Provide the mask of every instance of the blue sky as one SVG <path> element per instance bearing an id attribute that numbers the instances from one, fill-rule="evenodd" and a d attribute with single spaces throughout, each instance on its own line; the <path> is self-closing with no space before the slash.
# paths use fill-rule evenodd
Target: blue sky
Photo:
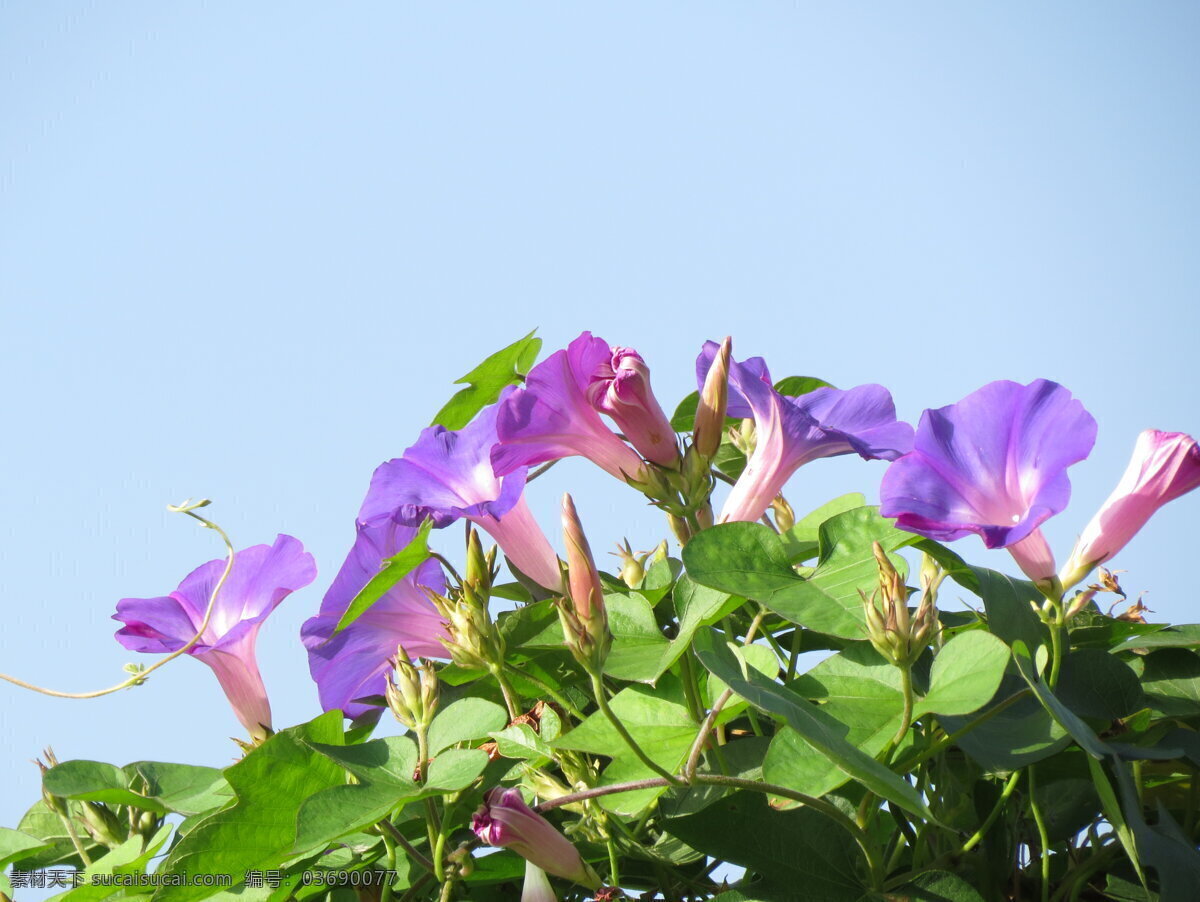
<path id="1" fill-rule="evenodd" d="M 841 386 L 883 382 L 908 420 L 997 378 L 1056 378 L 1079 396 L 1101 424 L 1095 453 L 1072 471 L 1074 504 L 1046 528 L 1060 556 L 1117 480 L 1141 428 L 1200 431 L 1194 372 L 1198 290 L 1200 8 L 1191 3 L 763 4 L 0 3 L 0 324 L 4 414 L 0 669 L 52 687 L 82 691 L 117 682 L 132 655 L 111 640 L 117 599 L 162 594 L 221 549 L 212 536 L 164 507 L 191 495 L 215 498 L 212 512 L 242 546 L 293 533 L 315 554 L 322 576 L 282 605 L 260 635 L 260 656 L 279 726 L 313 717 L 317 701 L 297 635 L 350 545 L 353 518 L 375 464 L 401 453 L 478 359 L 536 326 L 552 350 L 586 329 L 644 354 L 666 407 L 692 388 L 692 361 L 703 339 L 734 335 L 736 356 L 765 355 L 776 375 L 815 374 Z M 49 700 L 1 686 L 0 824 L 13 825 L 38 793 L 32 758 L 48 743 L 63 757 L 231 763 L 238 726 L 205 668 L 180 660 L 137 690 L 92 702 Z M 1162 619 L 1193 621 L 1195 495 L 1165 509 L 1116 562 Z M 584 463 L 572 460 L 533 486 L 531 504 L 549 532 L 561 490 L 572 489 L 596 548 L 628 538 L 650 548 L 664 532 L 655 512 Z M 801 470 L 787 492 L 799 510 L 855 488 L 874 498 L 883 466 L 845 458 Z M 977 562 L 1009 569 L 1008 558 L 967 539 L 958 548 Z"/>

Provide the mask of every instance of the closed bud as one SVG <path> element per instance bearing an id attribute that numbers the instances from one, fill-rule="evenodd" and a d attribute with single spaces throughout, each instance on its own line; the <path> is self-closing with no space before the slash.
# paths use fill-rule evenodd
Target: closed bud
<path id="1" fill-rule="evenodd" d="M 483 597 L 485 601 L 490 592 L 493 574 L 489 556 L 484 553 L 478 532 L 475 528 L 471 528 L 468 533 L 467 544 L 465 585 L 472 587 L 478 595 Z M 494 547 L 490 554 L 491 559 L 494 560 L 495 552 Z"/>
<path id="2" fill-rule="evenodd" d="M 707 374 L 697 407 L 693 435 L 694 446 L 702 457 L 711 460 L 719 449 L 724 429 L 728 400 L 728 378 L 731 354 L 731 338 L 726 336 Z"/>
<path id="3" fill-rule="evenodd" d="M 793 528 L 796 522 L 793 508 L 781 494 L 773 500 L 771 505 L 774 516 L 776 527 L 780 532 L 785 532 Z"/>
<path id="4" fill-rule="evenodd" d="M 111 848 L 122 844 L 128 837 L 120 822 L 109 808 L 102 803 L 86 801 L 81 806 L 84 826 L 96 841 Z"/>
<path id="5" fill-rule="evenodd" d="M 42 752 L 46 759 L 45 763 L 39 759 L 35 759 L 35 763 L 38 767 L 43 778 L 42 797 L 45 804 L 50 810 L 61 817 L 69 817 L 69 810 L 68 803 L 64 798 L 52 795 L 44 786 L 44 780 L 45 774 L 59 763 L 52 749 L 48 747 Z"/>
<path id="6" fill-rule="evenodd" d="M 741 426 L 730 430 L 729 435 L 733 445 L 748 458 L 753 454 L 756 444 L 756 432 L 755 421 L 751 418 L 742 419 Z"/>
<path id="7" fill-rule="evenodd" d="M 641 583 L 645 575 L 645 566 L 650 552 L 633 553 L 627 538 L 622 545 L 618 543 L 616 555 L 622 560 L 622 566 L 620 572 L 620 578 L 630 589 L 636 589 Z"/>
<path id="8" fill-rule="evenodd" d="M 1084 609 L 1091 603 L 1098 591 L 1098 587 L 1089 587 L 1087 590 L 1077 593 L 1067 606 L 1065 613 L 1065 618 L 1069 619 Z"/>

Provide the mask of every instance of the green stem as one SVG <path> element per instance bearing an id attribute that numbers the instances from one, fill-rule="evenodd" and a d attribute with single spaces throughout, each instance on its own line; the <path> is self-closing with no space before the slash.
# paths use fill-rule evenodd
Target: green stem
<path id="1" fill-rule="evenodd" d="M 911 669 L 910 665 L 906 664 L 900 668 L 901 688 L 903 703 L 900 725 L 898 731 L 890 741 L 885 751 L 885 760 L 890 757 L 891 753 L 905 738 L 911 725 L 912 715 L 914 708 L 914 700 Z"/>
<path id="2" fill-rule="evenodd" d="M 92 862 L 83 845 L 72 819 L 69 814 L 69 802 L 68 804 L 68 813 L 66 816 L 56 813 L 63 824 L 76 851 L 85 867 L 90 867 Z"/>
<path id="3" fill-rule="evenodd" d="M 690 648 L 685 650 L 680 659 L 682 680 L 684 685 L 686 701 L 692 718 L 698 723 L 704 720 L 703 706 L 701 704 L 697 684 L 696 672 L 692 660 L 693 653 Z"/>
<path id="4" fill-rule="evenodd" d="M 959 854 L 966 854 L 979 843 L 990 829 L 1002 811 L 1008 798 L 1015 789 L 1020 776 L 1020 771 L 1015 771 L 1010 776 L 1005 784 L 999 797 L 993 808 L 975 833 L 960 847 Z"/>
<path id="5" fill-rule="evenodd" d="M 397 869 L 396 843 L 385 830 L 380 834 L 386 851 L 386 858 L 387 870 L 389 874 L 394 873 Z M 389 877 L 383 886 L 381 894 L 381 902 L 391 902 L 393 896 L 392 887 L 392 879 Z"/>
<path id="6" fill-rule="evenodd" d="M 1024 697 L 1030 694 L 1031 690 L 1025 689 L 1018 692 L 999 703 L 955 732 L 946 735 L 915 755 L 894 766 L 895 770 L 899 773 L 908 773 L 949 746 L 954 744 L 963 736 L 997 715 Z"/>
<path id="7" fill-rule="evenodd" d="M 599 674 L 593 673 L 591 677 L 594 696 L 601 711 L 637 758 L 647 767 L 664 778 L 670 785 L 679 786 L 683 785 L 682 781 L 650 758 L 628 731 L 624 725 L 611 709 L 608 704 L 605 691 Z"/>
<path id="8" fill-rule="evenodd" d="M 620 888 L 620 877 L 616 844 L 610 836 L 607 840 L 607 846 L 610 870 L 609 881 L 610 886 L 616 888 Z"/>
<path id="9" fill-rule="evenodd" d="M 1051 651 L 1052 655 L 1051 666 L 1048 682 L 1048 686 L 1052 689 L 1056 686 L 1060 673 L 1064 649 L 1063 644 L 1064 623 L 1061 603 L 1054 605 L 1052 620 L 1049 624 L 1051 636 Z"/>
<path id="10" fill-rule="evenodd" d="M 1029 803 L 1039 837 L 1041 873 L 1041 902 L 1049 902 L 1050 894 L 1050 868 L 1049 839 L 1044 817 L 1037 803 L 1035 791 L 1035 768 L 1031 766 L 1028 771 L 1029 792 L 1030 794 Z"/>
<path id="11" fill-rule="evenodd" d="M 385 844 L 388 837 L 397 845 L 401 847 L 410 858 L 430 874 L 434 873 L 435 869 L 433 862 L 417 850 L 390 820 L 385 819 L 379 823 L 385 834 Z"/>
<path id="12" fill-rule="evenodd" d="M 516 720 L 521 713 L 519 702 L 503 673 L 502 667 L 494 663 L 488 668 L 496 680 L 501 690 L 510 721 Z"/>

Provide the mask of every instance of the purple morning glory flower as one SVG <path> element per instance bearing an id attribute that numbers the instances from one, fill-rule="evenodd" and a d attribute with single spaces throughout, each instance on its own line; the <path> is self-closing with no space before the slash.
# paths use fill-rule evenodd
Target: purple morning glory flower
<path id="1" fill-rule="evenodd" d="M 971 533 L 979 534 L 988 548 L 1007 547 L 1026 574 L 1037 582 L 1054 576 L 1054 558 L 1039 528 L 1043 522 L 1066 507 L 1071 492 L 1066 468 L 1088 457 L 1096 437 L 1096 421 L 1060 384 L 1041 379 L 1024 386 L 1010 381 L 991 382 L 955 404 L 924 412 L 917 430 L 913 452 L 890 465 L 881 485 L 881 514 L 896 518 L 899 528 L 948 542 Z"/>
<path id="2" fill-rule="evenodd" d="M 820 458 L 856 453 L 866 459 L 895 460 L 911 448 L 913 431 L 911 425 L 897 420 L 891 394 L 880 385 L 865 385 L 843 391 L 824 386 L 794 399 L 774 390 L 769 371 L 760 357 L 741 362 L 730 361 L 727 415 L 754 418 L 757 442 L 744 470 L 734 486 L 721 512 L 720 521 L 755 521 L 762 516 L 793 473 L 804 464 Z M 707 342 L 697 362 L 698 381 L 701 387 L 719 347 L 715 342 Z"/>
<path id="3" fill-rule="evenodd" d="M 264 740 L 271 730 L 271 710 L 255 656 L 256 635 L 263 621 L 288 594 L 311 583 L 316 577 L 315 563 L 296 538 L 280 534 L 273 545 L 257 545 L 236 553 L 233 568 L 217 597 L 210 620 L 199 641 L 187 653 L 213 669 L 238 718 L 256 741 Z M 228 562 L 223 558 L 206 563 L 190 573 L 172 594 L 164 597 L 120 599 L 114 619 L 126 624 L 115 634 L 119 642 L 130 650 L 148 653 L 172 653 L 186 646 L 202 623 L 213 590 Z"/>
<path id="4" fill-rule="evenodd" d="M 638 478 L 645 465 L 639 456 L 604 423 L 595 404 L 606 403 L 609 386 L 615 378 L 613 349 L 604 341 L 585 331 L 564 350 L 557 351 L 530 371 L 523 389 L 512 392 L 501 401 L 497 425 L 499 441 L 490 458 L 498 475 L 505 475 L 525 467 L 574 455 L 584 456 L 619 479 Z M 627 407 L 640 413 L 626 418 L 632 432 L 639 436 L 654 429 L 655 413 L 649 409 L 648 381 L 635 376 L 627 394 L 633 397 Z M 674 449 L 674 434 L 666 422 L 670 445 Z M 621 409 L 615 402 L 607 405 L 613 410 Z M 657 444 L 665 447 L 666 438 L 660 438 Z M 603 384 L 607 372 L 609 385 Z"/>
<path id="5" fill-rule="evenodd" d="M 319 614 L 305 622 L 300 633 L 308 651 L 310 672 L 317 685 L 323 710 L 341 709 L 347 717 L 354 718 L 378 709 L 353 700 L 368 696 L 384 694 L 389 663 L 400 644 L 412 656 L 445 657 L 445 648 L 438 639 L 447 635 L 442 618 L 421 587 L 443 593 L 446 581 L 437 560 L 428 560 L 403 579 L 351 624 L 335 636 L 333 631 L 354 597 L 379 570 L 382 562 L 407 546 L 418 530 L 398 523 L 394 518 L 382 518 L 370 524 L 358 523 L 355 543 L 322 601 Z"/>
<path id="6" fill-rule="evenodd" d="M 560 591 L 562 582 L 557 556 L 537 524 L 523 497 L 527 468 L 516 467 L 501 478 L 494 473 L 490 456 L 497 441 L 498 405 L 490 405 L 462 430 L 451 431 L 437 425 L 423 430 L 416 443 L 401 456 L 377 467 L 357 519 L 368 524 L 391 518 L 404 525 L 417 526 L 428 516 L 438 528 L 465 517 L 490 534 L 512 563 L 535 582 L 553 591 Z"/>

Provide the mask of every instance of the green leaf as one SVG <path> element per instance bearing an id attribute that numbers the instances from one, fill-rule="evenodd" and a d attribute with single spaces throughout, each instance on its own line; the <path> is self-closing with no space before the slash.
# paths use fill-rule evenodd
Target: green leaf
<path id="1" fill-rule="evenodd" d="M 1144 658 L 1141 684 L 1149 704 L 1157 711 L 1168 716 L 1194 716 L 1200 713 L 1200 655 L 1186 648 L 1168 648 L 1155 651 Z"/>
<path id="2" fill-rule="evenodd" d="M 130 790 L 128 778 L 123 770 L 115 765 L 87 760 L 74 760 L 58 764 L 43 775 L 43 785 L 52 795 L 82 801 L 102 802 L 115 805 L 128 805 L 161 814 L 168 810 L 160 803 Z"/>
<path id="3" fill-rule="evenodd" d="M 927 871 L 909 883 L 897 888 L 889 894 L 888 898 L 910 902 L 983 902 L 983 897 L 968 883 L 961 877 L 948 871 Z"/>
<path id="4" fill-rule="evenodd" d="M 335 628 L 332 635 L 336 635 L 352 623 L 380 599 L 394 586 L 426 560 L 430 554 L 427 541 L 433 522 L 427 517 L 407 546 L 395 555 L 382 561 L 381 568 L 353 598 Z"/>
<path id="5" fill-rule="evenodd" d="M 969 567 L 978 588 L 976 590 L 983 600 L 989 631 L 1010 645 L 1019 640 L 1032 650 L 1049 643 L 1048 630 L 1031 608 L 1031 602 L 1040 604 L 1044 598 L 1031 582 L 1015 579 L 1004 574 L 978 567 Z M 954 573 L 950 574 L 966 588 L 971 588 Z"/>
<path id="6" fill-rule="evenodd" d="M 829 657 L 790 684 L 789 689 L 807 699 L 821 703 L 821 711 L 836 721 L 844 730 L 842 739 L 874 758 L 898 731 L 903 701 L 899 672 L 867 643 L 853 643 L 839 654 Z M 816 749 L 797 731 L 783 725 L 772 740 L 763 767 L 764 779 L 819 798 L 844 784 L 851 778 L 836 762 Z"/>
<path id="7" fill-rule="evenodd" d="M 1150 634 L 1130 637 L 1112 649 L 1115 652 L 1137 649 L 1151 649 L 1175 647 L 1184 648 L 1200 648 L 1200 624 L 1184 624 L 1165 627 Z"/>
<path id="8" fill-rule="evenodd" d="M 520 723 L 492 733 L 491 738 L 496 741 L 499 754 L 505 758 L 520 759 L 554 759 L 554 751 L 547 742 L 527 724 Z"/>
<path id="9" fill-rule="evenodd" d="M 1093 730 L 1056 697 L 1040 678 L 1028 649 L 1022 640 L 1015 640 L 1013 644 L 1013 658 L 1017 666 L 1017 670 L 1049 713 L 1071 736 L 1083 749 L 1097 758 L 1101 758 L 1111 753 L 1112 749 L 1102 742 Z"/>
<path id="10" fill-rule="evenodd" d="M 999 687 L 1009 660 L 1009 649 L 995 636 L 981 630 L 972 630 L 954 635 L 935 656 L 930 676 L 930 690 L 920 702 L 914 717 L 926 712 L 932 712 L 941 715 L 963 715 L 975 711 L 992 699 Z"/>
<path id="11" fill-rule="evenodd" d="M 655 688 L 634 684 L 620 691 L 610 702 L 611 709 L 653 761 L 671 772 L 676 771 L 685 759 L 699 727 L 692 719 L 684 702 L 682 686 L 674 676 L 666 674 Z M 654 773 L 639 761 L 603 714 L 596 711 L 580 724 L 550 744 L 556 748 L 584 751 L 613 758 L 602 774 L 599 786 L 650 777 Z M 605 807 L 620 814 L 636 814 L 666 789 L 658 788 L 633 792 L 615 793 L 597 800 Z"/>
<path id="12" fill-rule="evenodd" d="M 21 831 L 0 827 L 0 872 L 11 862 L 36 850 L 49 848 L 52 844 L 47 843 L 44 839 L 30 835 Z"/>
<path id="13" fill-rule="evenodd" d="M 694 391 L 689 394 L 679 403 L 670 419 L 672 429 L 677 432 L 693 432 L 695 423 L 695 417 L 699 401 L 699 391 Z"/>
<path id="14" fill-rule="evenodd" d="M 791 528 L 780 535 L 789 559 L 793 561 L 806 559 L 819 553 L 819 528 L 826 521 L 841 513 L 866 505 L 866 499 L 861 493 L 853 492 L 835 498 L 806 515 Z"/>
<path id="15" fill-rule="evenodd" d="M 217 808 L 229 802 L 233 797 L 233 792 L 221 771 L 215 768 L 180 764 L 146 761 L 125 765 L 124 771 L 132 786 L 143 786 L 145 794 L 155 799 L 169 810 L 185 815 L 197 814 Z"/>
<path id="16" fill-rule="evenodd" d="M 521 339 L 489 356 L 475 368 L 454 383 L 468 386 L 455 394 L 435 416 L 431 425 L 440 425 L 450 430 L 462 429 L 486 406 L 498 400 L 505 387 L 520 383 L 532 367 L 541 348 L 541 339 L 534 337 L 535 329 Z"/>
<path id="17" fill-rule="evenodd" d="M 779 380 L 774 386 L 776 391 L 783 395 L 791 397 L 798 397 L 823 387 L 833 387 L 830 383 L 814 377 L 800 376 L 790 376 Z"/>
<path id="18" fill-rule="evenodd" d="M 381 820 L 402 804 L 466 788 L 482 773 L 488 762 L 486 753 L 478 749 L 450 749 L 443 751 L 429 763 L 425 784 L 416 783 L 418 756 L 415 742 L 407 736 L 393 736 L 354 746 L 343 746 L 311 743 L 313 749 L 352 774 L 359 783 L 332 786 L 310 797 L 298 810 L 296 838 L 292 853 L 297 854 L 319 847 L 346 834 L 358 831 Z"/>
<path id="19" fill-rule="evenodd" d="M 1070 737 L 1031 694 L 1012 704 L 1001 712 L 983 721 L 959 738 L 957 744 L 989 773 L 1011 771 L 1051 756 L 1069 744 Z M 949 732 L 956 732 L 987 715 L 990 709 L 1024 688 L 1024 682 L 1017 676 L 1009 673 L 1001 682 L 995 703 L 967 717 L 940 717 L 943 727 Z"/>
<path id="20" fill-rule="evenodd" d="M 345 782 L 342 769 L 310 747 L 309 742 L 339 743 L 343 737 L 341 712 L 331 711 L 308 723 L 276 733 L 224 773 L 237 798 L 236 805 L 205 818 L 175 846 L 158 871 L 163 874 L 202 873 L 243 875 L 246 870 L 273 868 L 293 849 L 297 831 L 297 814 L 304 801 L 322 790 Z M 182 882 L 178 885 L 161 885 L 154 894 L 155 902 L 189 902 L 214 894 L 219 889 Z"/>
<path id="21" fill-rule="evenodd" d="M 496 703 L 480 698 L 465 698 L 457 701 L 437 713 L 428 731 L 429 754 L 434 757 L 447 748 L 460 742 L 476 740 L 483 741 L 494 731 L 504 728 L 508 723 L 507 711 Z"/>
<path id="22" fill-rule="evenodd" d="M 771 528 L 759 523 L 736 522 L 720 524 L 700 532 L 683 548 L 682 555 L 686 571 L 695 582 L 734 595 L 756 599 L 764 603 L 777 592 L 791 587 L 801 581 L 791 566 L 779 537 Z"/>
<path id="23" fill-rule="evenodd" d="M 783 587 L 769 598 L 756 598 L 781 616 L 815 631 L 843 638 L 862 639 L 866 634 L 861 591 L 869 595 L 878 585 L 878 571 L 872 548 L 872 543 L 878 541 L 885 551 L 894 551 L 911 543 L 917 538 L 912 534 L 895 528 L 891 521 L 880 516 L 875 506 L 864 506 L 845 511 L 825 521 L 819 528 L 819 553 L 818 564 L 809 579 L 796 581 Z M 898 571 L 904 576 L 907 567 L 902 559 L 893 559 Z"/>
<path id="24" fill-rule="evenodd" d="M 761 793 L 739 792 L 718 801 L 695 814 L 666 820 L 665 830 L 688 845 L 716 859 L 743 866 L 763 875 L 763 882 L 752 890 L 754 899 L 773 900 L 795 899 L 797 890 L 803 887 L 803 898 L 815 902 L 857 902 L 866 891 L 861 878 L 862 863 L 858 847 L 848 832 L 825 816 L 806 807 L 784 812 L 772 810 Z"/>
<path id="25" fill-rule="evenodd" d="M 708 670 L 726 682 L 735 692 L 760 709 L 784 720 L 815 748 L 835 762 L 849 775 L 879 796 L 931 821 L 937 821 L 914 788 L 894 773 L 845 739 L 846 727 L 803 698 L 749 668 L 744 673 L 722 637 L 711 630 L 697 634 L 695 645 L 698 657 Z"/>
<path id="26" fill-rule="evenodd" d="M 1077 649 L 1064 657 L 1058 682 L 1054 691 L 1067 707 L 1078 715 L 1111 721 L 1126 717 L 1145 707 L 1146 697 L 1138 677 L 1126 662 L 1099 648 Z"/>
<path id="27" fill-rule="evenodd" d="M 662 633 L 657 623 L 650 603 L 640 595 L 606 594 L 605 603 L 609 626 L 613 639 L 613 645 L 604 667 L 604 672 L 616 679 L 652 682 L 662 673 L 660 665 L 671 643 Z"/>
<path id="28" fill-rule="evenodd" d="M 108 851 L 83 871 L 85 881 L 83 885 L 53 898 L 57 900 L 68 900 L 72 902 L 98 902 L 113 895 L 113 886 L 91 883 L 92 879 L 98 875 L 145 873 L 148 864 L 156 856 L 171 834 L 173 826 L 165 823 L 146 843 L 140 835 L 132 836 L 124 842 Z"/>

